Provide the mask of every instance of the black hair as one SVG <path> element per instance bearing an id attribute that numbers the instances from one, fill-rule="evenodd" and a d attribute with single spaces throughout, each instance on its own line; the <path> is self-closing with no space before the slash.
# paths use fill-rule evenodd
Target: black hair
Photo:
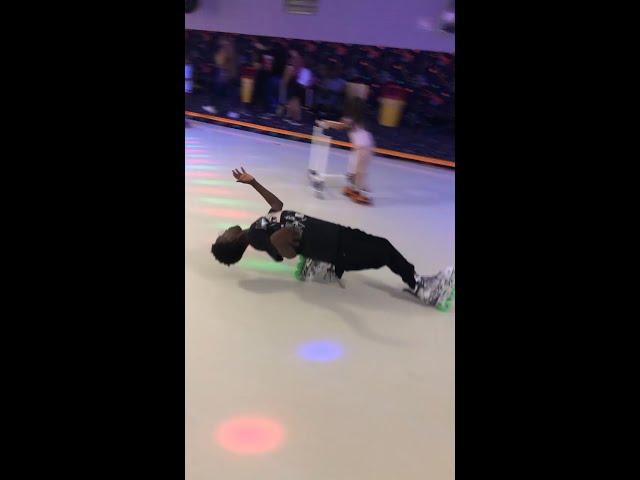
<path id="1" fill-rule="evenodd" d="M 214 244 L 212 244 L 211 251 L 214 256 L 219 262 L 229 266 L 239 261 L 242 257 L 248 245 L 240 241 L 221 241 L 219 236 Z"/>

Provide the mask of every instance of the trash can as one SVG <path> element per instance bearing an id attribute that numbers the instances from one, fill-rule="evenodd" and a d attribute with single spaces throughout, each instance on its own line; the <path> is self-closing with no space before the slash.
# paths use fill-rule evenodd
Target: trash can
<path id="1" fill-rule="evenodd" d="M 388 84 L 382 90 L 379 99 L 380 105 L 378 115 L 378 124 L 389 127 L 397 127 L 401 120 L 407 97 L 406 90 L 401 86 L 393 84 Z"/>
<path id="2" fill-rule="evenodd" d="M 253 67 L 244 67 L 241 72 L 241 99 L 242 103 L 251 103 L 252 98 L 253 94 L 257 69 Z"/>

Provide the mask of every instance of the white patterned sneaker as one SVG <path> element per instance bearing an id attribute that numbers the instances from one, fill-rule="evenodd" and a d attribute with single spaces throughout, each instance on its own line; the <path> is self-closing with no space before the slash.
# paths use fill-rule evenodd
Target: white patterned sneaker
<path id="1" fill-rule="evenodd" d="M 437 309 L 445 312 L 450 310 L 455 293 L 455 268 L 451 266 L 446 268 L 434 276 L 416 276 L 416 288 L 412 291 L 408 289 L 406 290 L 421 299 L 425 304 L 436 307 Z"/>

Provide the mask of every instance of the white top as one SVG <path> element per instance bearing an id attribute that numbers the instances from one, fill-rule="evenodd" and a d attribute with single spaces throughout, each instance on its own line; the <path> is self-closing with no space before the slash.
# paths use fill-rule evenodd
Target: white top
<path id="1" fill-rule="evenodd" d="M 371 157 L 369 156 L 362 157 L 358 155 L 358 151 L 365 151 L 367 156 L 370 154 L 375 145 L 371 133 L 361 128 L 356 128 L 349 131 L 348 135 L 350 141 L 353 145 L 349 158 L 348 165 L 348 172 L 351 174 L 355 174 L 359 168 L 357 164 L 361 161 Z"/>
<path id="2" fill-rule="evenodd" d="M 348 136 L 350 141 L 353 145 L 355 149 L 363 148 L 368 149 L 372 149 L 375 145 L 373 137 L 371 133 L 361 128 L 356 128 L 349 131 Z"/>

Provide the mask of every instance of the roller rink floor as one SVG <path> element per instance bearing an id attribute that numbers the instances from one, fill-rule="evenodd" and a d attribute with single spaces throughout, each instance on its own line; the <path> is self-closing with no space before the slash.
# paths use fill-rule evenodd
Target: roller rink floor
<path id="1" fill-rule="evenodd" d="M 186 412 L 186 480 L 452 480 L 454 476 L 454 356 L 455 308 L 447 314 L 425 306 L 402 291 L 402 281 L 387 269 L 344 273 L 344 286 L 299 282 L 293 276 L 295 259 L 276 264 L 266 254 L 249 248 L 240 264 L 228 267 L 216 262 L 210 252 L 211 243 L 225 227 L 238 224 L 246 228 L 270 207 L 251 186 L 235 183 L 230 170 L 242 166 L 282 200 L 286 208 L 388 238 L 421 274 L 431 274 L 454 263 L 455 171 L 376 156 L 369 168 L 375 206 L 356 205 L 341 195 L 338 188 L 328 188 L 326 200 L 315 199 L 306 179 L 310 144 L 191 121 L 192 127 L 185 129 L 185 178 Z M 328 170 L 344 174 L 349 152 L 332 148 Z"/>

